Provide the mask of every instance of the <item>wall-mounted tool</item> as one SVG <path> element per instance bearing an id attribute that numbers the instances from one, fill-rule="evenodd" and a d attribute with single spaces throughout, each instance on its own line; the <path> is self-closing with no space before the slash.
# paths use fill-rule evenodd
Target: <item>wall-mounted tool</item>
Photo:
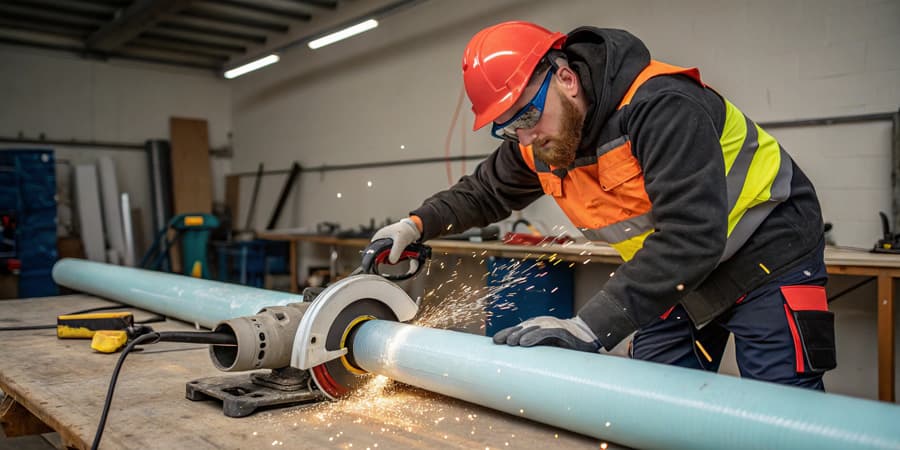
<path id="1" fill-rule="evenodd" d="M 883 212 L 879 212 L 881 220 L 883 232 L 883 237 L 877 241 L 872 251 L 878 253 L 891 253 L 896 254 L 900 253 L 900 234 L 892 232 L 887 215 Z"/>

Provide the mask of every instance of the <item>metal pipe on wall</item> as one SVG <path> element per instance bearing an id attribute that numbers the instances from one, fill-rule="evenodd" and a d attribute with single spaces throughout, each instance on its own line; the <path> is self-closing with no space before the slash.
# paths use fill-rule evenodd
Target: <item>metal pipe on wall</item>
<path id="1" fill-rule="evenodd" d="M 900 406 L 640 361 L 618 357 L 541 347 L 527 349 L 494 345 L 488 337 L 372 319 L 359 326 L 353 339 L 353 357 L 362 369 L 432 391 L 594 437 L 636 447 L 695 448 L 900 448 Z M 222 320 L 253 314 L 264 307 L 300 301 L 299 296 L 205 280 L 64 258 L 53 269 L 54 280 L 59 284 L 209 327 Z"/>

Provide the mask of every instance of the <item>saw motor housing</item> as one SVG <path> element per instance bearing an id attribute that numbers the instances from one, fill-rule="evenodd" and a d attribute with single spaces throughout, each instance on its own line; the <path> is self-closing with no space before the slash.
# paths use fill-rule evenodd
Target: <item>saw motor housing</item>
<path id="1" fill-rule="evenodd" d="M 303 390 L 320 392 L 302 398 L 319 400 L 323 398 L 334 400 L 351 394 L 368 380 L 368 373 L 354 362 L 352 352 L 354 331 L 368 320 L 410 321 L 415 315 L 418 307 L 405 291 L 382 276 L 365 274 L 348 277 L 339 281 L 323 290 L 309 302 L 294 303 L 283 306 L 268 307 L 253 316 L 235 318 L 221 322 L 215 327 L 215 331 L 234 335 L 237 346 L 211 345 L 209 353 L 214 366 L 223 371 L 230 372 L 271 369 L 273 373 L 267 375 L 253 374 L 253 383 L 271 388 L 293 391 Z M 227 388 L 202 393 L 222 399 L 221 391 L 230 392 Z M 203 379 L 189 383 L 189 399 L 192 386 L 206 385 Z M 245 383 L 235 392 L 245 392 L 247 388 Z M 233 408 L 244 411 L 248 408 Z"/>

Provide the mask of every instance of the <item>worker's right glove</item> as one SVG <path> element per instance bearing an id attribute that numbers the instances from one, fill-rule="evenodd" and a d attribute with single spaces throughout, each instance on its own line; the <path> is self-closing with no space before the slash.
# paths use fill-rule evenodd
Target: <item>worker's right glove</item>
<path id="1" fill-rule="evenodd" d="M 577 316 L 571 319 L 562 319 L 551 316 L 539 316 L 525 321 L 518 325 L 501 330 L 493 336 L 493 343 L 498 344 L 506 344 L 512 346 L 530 347 L 535 346 L 553 346 L 588 352 L 597 352 L 600 346 L 599 340 L 595 334 L 581 318 Z"/>
<path id="2" fill-rule="evenodd" d="M 388 262 L 392 264 L 396 264 L 405 248 L 416 241 L 422 236 L 417 226 L 411 219 L 406 218 L 397 222 L 379 229 L 373 236 L 371 240 L 373 242 L 379 239 L 389 238 L 394 242 L 389 253 Z"/>

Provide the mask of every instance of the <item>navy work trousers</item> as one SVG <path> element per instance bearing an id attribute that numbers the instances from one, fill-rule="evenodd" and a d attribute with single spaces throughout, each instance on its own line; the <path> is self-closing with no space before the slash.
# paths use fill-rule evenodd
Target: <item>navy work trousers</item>
<path id="1" fill-rule="evenodd" d="M 734 334 L 737 363 L 742 377 L 815 389 L 824 390 L 822 378 L 824 370 L 814 368 L 809 359 L 804 359 L 805 350 L 798 335 L 799 323 L 792 320 L 783 286 L 808 286 L 820 292 L 821 302 L 825 304 L 824 291 L 827 275 L 822 252 L 818 252 L 776 279 L 750 292 L 732 307 L 704 327 L 697 329 L 681 306 L 677 305 L 663 318 L 658 319 L 635 334 L 631 352 L 632 358 L 716 372 L 719 367 L 729 335 Z M 834 367 L 834 340 L 833 317 L 829 312 L 816 312 L 816 314 L 828 314 L 831 321 L 823 326 L 813 325 L 815 332 L 826 341 L 830 338 L 830 348 L 811 349 L 809 354 L 830 357 L 831 366 L 825 366 L 825 370 Z"/>

